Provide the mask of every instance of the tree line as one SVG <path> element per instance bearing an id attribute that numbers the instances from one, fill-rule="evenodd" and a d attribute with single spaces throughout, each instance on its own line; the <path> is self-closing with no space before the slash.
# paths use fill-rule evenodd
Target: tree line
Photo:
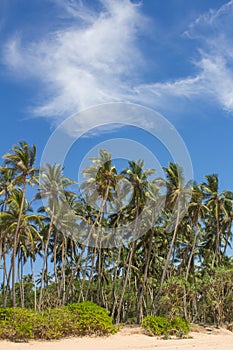
<path id="1" fill-rule="evenodd" d="M 232 191 L 220 191 L 217 174 L 206 175 L 202 183 L 185 183 L 183 171 L 178 164 L 172 163 L 163 168 L 165 177 L 159 179 L 153 169 L 145 169 L 143 160 L 130 160 L 125 168 L 119 171 L 107 150 L 100 150 L 98 158 L 92 159 L 92 164 L 83 171 L 84 182 L 77 188 L 75 181 L 65 175 L 61 164 L 46 164 L 42 170 L 36 166 L 36 146 L 23 141 L 13 146 L 9 153 L 5 154 L 0 169 L 0 264 L 2 275 L 0 291 L 0 302 L 2 306 L 18 306 L 40 310 L 82 301 L 92 301 L 109 310 L 115 322 L 140 323 L 145 315 L 164 315 L 169 318 L 182 317 L 191 322 L 215 323 L 232 322 L 233 308 L 233 260 L 229 253 L 232 241 L 233 195 Z"/>

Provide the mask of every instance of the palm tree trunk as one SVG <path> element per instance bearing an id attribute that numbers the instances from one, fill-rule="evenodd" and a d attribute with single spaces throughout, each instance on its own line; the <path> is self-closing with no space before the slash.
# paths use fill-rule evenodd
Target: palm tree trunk
<path id="1" fill-rule="evenodd" d="M 143 301 L 144 291 L 147 279 L 148 271 L 150 262 L 152 247 L 152 240 L 153 238 L 152 233 L 152 229 L 151 231 L 151 235 L 149 240 L 149 244 L 148 248 L 147 257 L 146 263 L 143 276 L 143 280 L 139 295 L 138 301 L 137 306 L 138 304 L 137 311 L 137 323 L 140 324 L 142 320 L 143 316 Z"/>
<path id="2" fill-rule="evenodd" d="M 132 245 L 129 256 L 128 264 L 127 264 L 128 266 L 125 273 L 123 286 L 120 299 L 117 313 L 116 322 L 118 325 L 120 322 L 120 321 L 122 310 L 123 303 L 126 290 L 127 285 L 130 280 L 131 268 L 133 255 L 135 246 L 135 242 L 133 242 Z M 123 276 L 122 277 L 123 279 Z"/>
<path id="3" fill-rule="evenodd" d="M 3 307 L 5 308 L 7 305 L 7 299 L 9 288 L 10 281 L 11 269 L 13 267 L 10 267 L 9 275 L 7 272 L 7 266 L 6 251 L 4 251 L 3 256 L 3 263 L 4 277 L 4 281 L 3 298 Z"/>
<path id="4" fill-rule="evenodd" d="M 170 245 L 169 252 L 168 252 L 165 264 L 162 275 L 160 283 L 160 287 L 157 295 L 157 299 L 158 299 L 161 293 L 168 268 L 169 265 L 172 252 L 175 242 L 177 234 L 180 218 L 180 203 L 178 202 L 177 214 L 176 218 L 176 222 L 173 234 L 172 240 Z"/>
<path id="5" fill-rule="evenodd" d="M 78 271 L 79 270 L 81 261 L 86 248 L 86 247 L 87 246 L 83 245 L 77 262 L 76 265 L 75 269 L 72 272 L 68 285 L 66 289 L 65 298 L 65 300 L 67 300 L 71 290 L 73 286 L 73 281 L 74 283 L 75 276 Z"/>
<path id="6" fill-rule="evenodd" d="M 60 291 L 58 279 L 57 272 L 57 248 L 58 234 L 56 229 L 54 232 L 55 238 L 54 236 L 53 251 L 54 268 L 54 274 L 55 282 L 57 293 L 57 299 L 60 306 Z"/>
<path id="7" fill-rule="evenodd" d="M 62 275 L 61 285 L 62 295 L 62 305 L 65 305 L 65 301 L 66 285 L 66 275 L 65 270 L 66 258 L 65 253 L 67 249 L 67 245 L 66 242 L 67 242 L 65 237 L 63 237 L 62 250 L 62 269 L 61 267 Z"/>
<path id="8" fill-rule="evenodd" d="M 12 270 L 12 306 L 15 307 L 16 305 L 15 285 L 15 263 L 18 245 L 19 239 L 19 232 L 21 220 L 23 209 L 25 197 L 26 185 L 26 180 L 25 178 L 24 182 L 21 202 L 20 209 L 18 217 L 17 224 L 14 236 L 13 244 L 13 248 L 11 260 Z"/>
<path id="9" fill-rule="evenodd" d="M 23 276 L 23 272 L 22 268 L 23 270 L 22 261 L 22 253 L 19 253 L 18 256 L 18 279 L 19 283 L 20 295 L 21 307 L 24 308 L 24 289 Z"/>
<path id="10" fill-rule="evenodd" d="M 43 294 L 43 284 L 45 281 L 45 272 L 47 268 L 47 264 L 48 250 L 49 242 L 53 225 L 54 217 L 54 206 L 53 206 L 51 219 L 50 222 L 48 230 L 47 235 L 46 241 L 44 249 L 44 255 L 42 271 L 41 276 L 40 292 L 39 295 L 38 308 L 39 312 L 41 310 Z"/>
<path id="11" fill-rule="evenodd" d="M 37 291 L 36 284 L 35 275 L 33 262 L 32 255 L 30 259 L 31 270 L 32 276 L 32 280 L 34 288 L 34 311 L 37 311 Z"/>

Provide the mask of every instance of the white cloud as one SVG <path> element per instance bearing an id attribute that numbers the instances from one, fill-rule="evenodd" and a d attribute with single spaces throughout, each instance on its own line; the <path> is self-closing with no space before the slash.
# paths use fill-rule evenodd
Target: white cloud
<path id="1" fill-rule="evenodd" d="M 143 99 L 147 103 L 162 108 L 166 107 L 171 109 L 175 106 L 177 102 L 189 100 L 201 99 L 213 103 L 218 103 L 225 111 L 233 113 L 233 47 L 232 43 L 233 37 L 233 28 L 232 24 L 233 12 L 233 0 L 216 10 L 211 10 L 206 14 L 200 16 L 190 25 L 189 30 L 184 34 L 191 39 L 196 41 L 199 54 L 199 59 L 192 63 L 198 68 L 198 73 L 194 76 L 190 76 L 186 78 L 168 82 L 143 85 L 137 87 L 136 91 Z"/>
<path id="2" fill-rule="evenodd" d="M 139 10 L 139 6 L 132 3 L 128 0 L 104 0 L 100 1 L 101 8 L 100 12 L 92 12 L 79 2 L 60 0 L 59 4 L 66 10 L 66 16 L 72 16 L 68 27 L 50 34 L 38 42 L 25 43 L 17 37 L 8 42 L 5 48 L 5 61 L 10 68 L 22 73 L 39 78 L 43 83 L 45 93 L 44 102 L 34 109 L 34 113 L 41 116 L 62 118 L 96 104 L 124 100 L 129 88 L 128 79 L 133 80 L 137 75 L 137 70 L 142 61 L 142 57 L 136 43 L 138 34 L 142 29 L 145 20 Z"/>
<path id="3" fill-rule="evenodd" d="M 142 14 L 140 5 L 136 5 L 127 0 L 100 0 L 98 9 L 92 10 L 84 6 L 81 1 L 69 0 L 58 0 L 54 2 L 62 7 L 63 18 L 69 18 L 68 25 L 57 31 L 50 33 L 41 40 L 28 43 L 17 37 L 8 42 L 5 48 L 5 63 L 17 72 L 37 78 L 43 83 L 44 95 L 42 101 L 34 110 L 35 115 L 53 118 L 57 121 L 91 106 L 103 103 L 120 101 L 141 103 L 162 111 L 174 109 L 177 105 L 195 99 L 217 103 L 225 110 L 229 112 L 233 112 L 233 48 L 232 44 L 233 30 L 232 22 L 233 8 L 233 0 L 217 10 L 212 10 L 196 19 L 184 34 L 192 40 L 199 54 L 199 60 L 192 61 L 196 69 L 196 75 L 171 81 L 159 82 L 148 84 L 143 84 L 143 76 L 144 56 L 140 50 L 139 39 L 146 29 L 147 20 Z"/>
<path id="4" fill-rule="evenodd" d="M 155 106 L 163 110 L 175 108 L 176 102 L 182 100 L 183 104 L 187 100 L 192 100 L 199 99 L 207 100 L 212 103 L 218 103 L 222 108 L 228 112 L 233 112 L 233 71 L 228 67 L 224 58 L 220 56 L 214 57 L 203 54 L 199 62 L 196 63 L 200 71 L 196 76 L 178 80 L 171 82 L 150 84 L 138 86 L 135 90 L 136 94 L 140 97 L 141 101 L 151 106 Z"/>

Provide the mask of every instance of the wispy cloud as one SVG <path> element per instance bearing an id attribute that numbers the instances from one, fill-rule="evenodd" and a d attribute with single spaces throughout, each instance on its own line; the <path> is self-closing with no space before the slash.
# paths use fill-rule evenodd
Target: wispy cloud
<path id="1" fill-rule="evenodd" d="M 155 106 L 164 111 L 173 109 L 177 102 L 183 102 L 183 104 L 188 101 L 198 101 L 202 100 L 211 103 L 217 103 L 223 109 L 228 112 L 233 112 L 233 73 L 226 60 L 220 54 L 216 56 L 212 56 L 208 54 L 201 53 L 201 59 L 195 64 L 199 67 L 199 72 L 196 76 L 169 82 L 161 83 L 147 84 L 141 85 L 135 88 L 135 93 L 140 97 L 141 101 L 151 106 Z"/>
<path id="2" fill-rule="evenodd" d="M 187 37 L 195 41 L 197 51 L 199 54 L 199 58 L 192 61 L 197 71 L 196 75 L 163 83 L 157 82 L 153 84 L 142 85 L 137 87 L 136 91 L 146 101 L 151 104 L 161 107 L 165 105 L 173 108 L 176 101 L 191 99 L 194 100 L 198 98 L 212 103 L 218 103 L 219 106 L 228 112 L 233 113 L 233 48 L 232 44 L 233 32 L 232 20 L 233 16 L 233 1 L 228 2 L 217 10 L 211 10 L 207 13 L 199 17 L 192 23 L 184 34 Z"/>
<path id="3" fill-rule="evenodd" d="M 43 102 L 33 110 L 36 115 L 48 117 L 66 117 L 71 114 L 96 104 L 124 100 L 128 93 L 129 87 L 129 81 L 136 79 L 138 67 L 142 64 L 142 57 L 137 44 L 137 37 L 143 30 L 145 19 L 141 13 L 138 5 L 133 4 L 128 0 L 115 1 L 109 0 L 101 0 L 99 4 L 99 10 L 95 12 L 86 7 L 80 2 L 73 1 L 59 0 L 58 4 L 63 7 L 63 19 L 69 17 L 69 25 L 65 28 L 52 33 L 37 42 L 23 42 L 23 38 L 15 37 L 8 42 L 5 48 L 5 61 L 10 68 L 22 73 L 35 76 L 42 81 L 45 92 Z"/>
<path id="4" fill-rule="evenodd" d="M 52 118 L 58 121 L 70 115 L 93 105 L 109 102 L 121 101 L 142 103 L 162 111 L 173 108 L 178 102 L 182 104 L 188 100 L 202 99 L 216 103 L 229 112 L 233 112 L 233 52 L 232 45 L 233 29 L 232 25 L 233 11 L 233 0 L 217 10 L 212 10 L 196 19 L 184 34 L 188 38 L 193 41 L 199 58 L 186 58 L 192 61 L 197 74 L 170 81 L 145 84 L 143 78 L 144 66 L 146 62 L 146 58 L 140 50 L 140 37 L 146 33 L 148 22 L 141 10 L 142 5 L 134 4 L 129 0 L 101 0 L 95 3 L 94 9 L 84 6 L 81 1 L 69 0 L 54 0 L 55 6 L 60 6 L 63 23 L 58 30 L 49 33 L 38 40 L 25 41 L 23 37 L 17 35 L 5 44 L 4 55 L 5 64 L 15 72 L 36 78 L 42 83 L 44 95 L 40 97 L 41 101 L 33 110 L 34 115 Z"/>

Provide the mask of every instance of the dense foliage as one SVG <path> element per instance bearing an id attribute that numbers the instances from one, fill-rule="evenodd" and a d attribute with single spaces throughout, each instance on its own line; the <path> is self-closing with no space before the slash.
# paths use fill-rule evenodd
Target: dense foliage
<path id="1" fill-rule="evenodd" d="M 142 326 L 151 332 L 152 334 L 157 335 L 164 335 L 168 333 L 168 332 L 171 328 L 171 324 L 167 319 L 167 318 L 159 316 L 148 316 L 144 318 L 142 322 Z"/>
<path id="2" fill-rule="evenodd" d="M 58 339 L 69 336 L 98 335 L 106 335 L 116 333 L 116 328 L 112 323 L 112 318 L 108 315 L 108 311 L 90 302 L 83 302 L 57 308 L 47 310 L 43 312 L 36 312 L 31 310 L 19 308 L 0 308 L 0 339 L 8 339 L 14 341 L 27 341 L 31 339 L 36 339 L 41 340 L 45 339 L 49 340 L 54 339 Z"/>
<path id="3" fill-rule="evenodd" d="M 188 333 L 190 329 L 189 323 L 185 320 L 179 317 L 177 317 L 170 321 L 167 318 L 159 316 L 147 316 L 143 319 L 142 324 L 142 326 L 146 329 L 150 331 L 153 335 L 175 335 L 179 337 L 182 337 Z"/>
<path id="4" fill-rule="evenodd" d="M 164 169 L 165 179 L 156 178 L 152 169 L 144 169 L 143 161 L 129 161 L 127 167 L 120 172 L 113 163 L 110 154 L 105 150 L 101 150 L 98 158 L 92 160 L 92 165 L 83 171 L 86 180 L 78 192 L 74 192 L 74 181 L 64 175 L 64 170 L 60 164 L 46 165 L 43 170 L 36 167 L 36 147 L 21 141 L 4 155 L 0 171 L 0 274 L 1 278 L 0 303 L 4 308 L 9 306 L 34 309 L 40 311 L 63 306 L 76 302 L 91 301 L 109 310 L 115 322 L 141 323 L 144 316 L 164 316 L 170 319 L 181 317 L 191 322 L 205 322 L 218 324 L 233 321 L 233 262 L 230 256 L 230 246 L 232 242 L 233 196 L 231 191 L 220 191 L 217 174 L 208 175 L 201 184 L 185 184 L 182 171 L 177 164 L 170 163 Z M 77 219 L 68 215 L 64 209 L 67 203 Z M 19 327 L 25 327 L 30 335 L 30 326 L 23 321 Z M 141 220 L 141 213 L 146 214 Z M 190 197 L 190 203 L 185 199 Z"/>

